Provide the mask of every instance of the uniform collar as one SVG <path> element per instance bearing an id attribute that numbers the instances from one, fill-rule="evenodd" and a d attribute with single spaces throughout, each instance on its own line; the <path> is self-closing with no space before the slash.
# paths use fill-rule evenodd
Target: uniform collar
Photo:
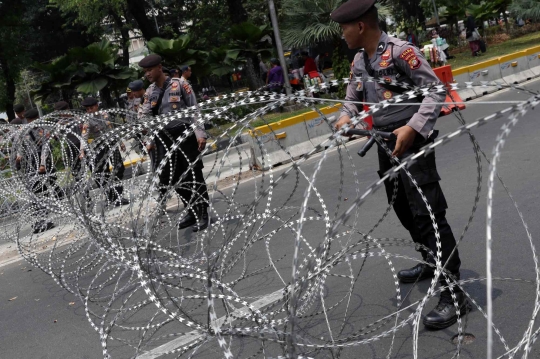
<path id="1" fill-rule="evenodd" d="M 383 30 L 381 33 L 381 34 L 377 47 L 377 53 L 380 54 L 381 54 L 387 49 L 389 37 Z"/>

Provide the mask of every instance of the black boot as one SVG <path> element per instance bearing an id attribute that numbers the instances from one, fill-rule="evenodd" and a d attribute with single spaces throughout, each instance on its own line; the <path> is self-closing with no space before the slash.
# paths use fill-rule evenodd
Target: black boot
<path id="1" fill-rule="evenodd" d="M 205 205 L 199 205 L 196 207 L 197 219 L 197 223 L 193 225 L 193 232 L 198 232 L 204 230 L 208 228 L 209 220 L 207 208 Z"/>
<path id="2" fill-rule="evenodd" d="M 130 204 L 129 200 L 126 199 L 122 197 L 123 189 L 123 187 L 117 187 L 110 189 L 108 193 L 108 198 L 109 204 L 113 204 L 116 208 L 117 207 Z"/>
<path id="3" fill-rule="evenodd" d="M 41 220 L 37 222 L 36 222 L 33 227 L 34 229 L 33 233 L 35 234 L 44 232 L 49 230 L 55 227 L 54 223 L 50 222 L 46 222 L 46 221 Z"/>
<path id="4" fill-rule="evenodd" d="M 180 229 L 184 229 L 185 228 L 190 227 L 197 223 L 197 219 L 193 212 L 197 209 L 192 207 L 187 210 L 187 212 L 178 224 L 178 228 Z"/>
<path id="5" fill-rule="evenodd" d="M 426 327 L 433 329 L 444 329 L 452 325 L 456 322 L 458 317 L 456 307 L 449 291 L 445 291 L 441 293 L 438 305 L 431 312 L 426 315 L 423 322 Z M 460 315 L 463 315 L 469 312 L 471 308 L 467 299 L 464 293 L 462 291 L 455 293 Z"/>
<path id="6" fill-rule="evenodd" d="M 420 281 L 434 277 L 434 269 L 426 264 L 420 263 L 412 268 L 399 271 L 397 275 L 402 283 L 413 283 L 417 281 Z"/>
<path id="7" fill-rule="evenodd" d="M 114 202 L 114 205 L 117 207 L 126 205 L 130 204 L 130 201 L 127 199 L 120 197 Z"/>

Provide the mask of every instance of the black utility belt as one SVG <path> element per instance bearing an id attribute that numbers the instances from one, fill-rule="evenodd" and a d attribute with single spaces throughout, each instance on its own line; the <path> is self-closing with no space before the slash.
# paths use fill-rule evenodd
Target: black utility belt
<path id="1" fill-rule="evenodd" d="M 387 132 L 391 132 L 406 125 L 407 125 L 410 120 L 410 118 L 408 119 L 401 120 L 384 126 L 373 126 L 374 129 L 378 131 Z"/>

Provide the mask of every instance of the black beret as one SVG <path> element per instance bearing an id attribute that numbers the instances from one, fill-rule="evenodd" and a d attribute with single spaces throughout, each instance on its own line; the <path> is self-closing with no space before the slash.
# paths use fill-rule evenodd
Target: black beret
<path id="1" fill-rule="evenodd" d="M 69 104 L 67 102 L 63 101 L 60 101 L 54 104 L 54 109 L 55 111 L 59 111 L 68 110 L 69 108 Z"/>
<path id="2" fill-rule="evenodd" d="M 23 120 L 19 118 L 17 118 L 13 120 L 10 123 L 10 124 L 15 125 L 21 125 L 23 124 Z"/>
<path id="3" fill-rule="evenodd" d="M 144 85 L 143 81 L 141 80 L 135 80 L 137 81 L 130 82 L 128 86 L 128 89 L 131 90 L 126 92 L 135 91 L 139 91 L 143 89 Z"/>
<path id="4" fill-rule="evenodd" d="M 26 111 L 25 110 L 25 109 L 23 105 L 21 104 L 17 104 L 13 106 L 14 112 L 18 113 Z"/>
<path id="5" fill-rule="evenodd" d="M 35 119 L 39 117 L 39 113 L 37 109 L 29 109 L 31 110 L 27 110 L 24 114 L 24 117 L 27 119 Z"/>
<path id="6" fill-rule="evenodd" d="M 182 73 L 186 72 L 187 70 L 188 72 L 189 66 L 187 65 L 183 66 L 181 68 Z"/>
<path id="7" fill-rule="evenodd" d="M 93 106 L 98 104 L 98 100 L 96 98 L 90 97 L 88 97 L 84 99 L 81 104 L 84 107 L 88 107 Z"/>
<path id="8" fill-rule="evenodd" d="M 376 4 L 376 0 L 349 0 L 342 5 L 330 14 L 331 19 L 337 23 L 344 24 L 352 22 L 358 19 L 372 7 Z"/>
<path id="9" fill-rule="evenodd" d="M 138 64 L 141 68 L 150 68 L 158 65 L 161 64 L 162 60 L 161 56 L 160 56 L 156 54 L 151 54 L 142 59 Z"/>

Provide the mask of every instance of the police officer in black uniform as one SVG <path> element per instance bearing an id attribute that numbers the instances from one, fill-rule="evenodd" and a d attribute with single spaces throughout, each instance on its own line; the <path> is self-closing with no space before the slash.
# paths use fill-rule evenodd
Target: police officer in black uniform
<path id="1" fill-rule="evenodd" d="M 93 173 L 96 177 L 96 183 L 102 188 L 106 186 L 109 181 L 117 182 L 107 191 L 108 204 L 113 204 L 117 207 L 129 204 L 129 200 L 122 197 L 123 191 L 123 185 L 119 183 L 123 180 L 125 169 L 120 152 L 118 148 L 111 149 L 110 144 L 103 147 L 96 155 L 95 162 L 91 164 Z M 80 150 L 80 159 L 86 158 L 86 149 L 89 138 L 96 139 L 113 128 L 108 115 L 101 115 L 95 114 L 85 118 L 82 130 L 82 140 Z M 89 115 L 97 112 L 99 109 L 97 98 L 89 97 L 83 100 L 82 105 L 86 110 Z M 108 162 L 109 156 L 113 167 L 112 178 Z"/>
<path id="2" fill-rule="evenodd" d="M 25 130 L 23 139 L 17 143 L 17 156 L 16 161 L 20 164 L 20 168 L 26 176 L 27 182 L 32 192 L 36 195 L 36 199 L 33 204 L 34 208 L 34 216 L 43 217 L 47 216 L 48 210 L 41 203 L 40 197 L 47 197 L 54 195 L 58 199 L 63 198 L 63 192 L 56 182 L 55 169 L 51 159 L 48 140 L 51 133 L 42 127 L 33 127 Z M 39 118 L 39 113 L 37 109 L 30 109 L 24 113 L 25 121 L 18 118 L 11 122 L 14 124 L 29 124 Z M 40 218 L 37 222 L 33 224 L 34 233 L 39 233 L 54 228 L 54 223 Z"/>
<path id="3" fill-rule="evenodd" d="M 153 143 L 148 146 L 148 150 L 156 149 L 157 155 L 154 164 L 154 171 L 168 152 L 172 152 L 172 156 L 163 169 L 159 176 L 162 187 L 160 200 L 163 204 L 168 185 L 173 185 L 185 204 L 189 209 L 178 225 L 180 229 L 191 227 L 196 232 L 207 229 L 209 221 L 207 207 L 208 209 L 209 198 L 205 181 L 202 170 L 203 166 L 202 160 L 198 160 L 191 170 L 189 167 L 197 158 L 206 145 L 207 135 L 203 128 L 198 128 L 182 142 L 179 149 L 173 150 L 171 148 L 176 140 L 185 135 L 186 131 L 191 131 L 190 123 L 186 123 L 186 118 L 183 123 L 181 120 L 174 120 L 168 123 L 155 139 Z M 138 63 L 145 71 L 145 75 L 152 84 L 148 88 L 144 97 L 144 102 L 140 109 L 141 116 L 161 115 L 187 108 L 196 106 L 195 97 L 188 83 L 183 83 L 177 78 L 171 78 L 165 75 L 161 63 L 161 56 L 153 54 L 146 57 Z M 184 176 L 181 183 L 177 182 Z"/>
<path id="4" fill-rule="evenodd" d="M 364 48 L 356 55 L 351 67 L 351 79 L 362 78 L 360 82 L 353 81 L 348 85 L 346 100 L 376 103 L 389 100 L 407 90 L 389 84 L 393 81 L 403 82 L 418 87 L 441 83 L 429 64 L 414 45 L 390 36 L 380 30 L 375 0 L 349 0 L 331 14 L 331 18 L 340 24 L 346 42 L 351 49 Z M 373 124 L 375 129 L 394 133 L 397 137 L 397 141 L 385 142 L 397 158 L 405 158 L 417 152 L 422 147 L 433 141 L 435 131 L 433 129 L 446 95 L 432 92 L 423 98 L 417 98 L 418 105 L 402 106 L 389 106 L 380 110 L 373 114 Z M 434 152 L 428 155 L 419 157 L 408 169 L 426 197 L 435 216 L 440 236 L 441 250 L 441 261 L 455 281 L 460 279 L 460 259 L 458 249 L 450 256 L 457 243 L 446 219 L 447 204 L 439 183 L 440 179 L 437 171 Z M 394 209 L 403 226 L 409 231 L 414 241 L 430 249 L 433 255 L 429 255 L 425 250 L 420 250 L 425 263 L 433 264 L 438 251 L 433 224 L 426 206 L 416 188 L 408 176 L 401 170 L 398 178 L 399 190 L 394 205 Z M 447 288 L 441 294 L 439 304 L 424 319 L 425 326 L 436 329 L 446 328 L 456 322 L 457 314 L 450 292 Z M 423 263 L 410 269 L 399 271 L 398 276 L 401 282 L 409 283 L 434 277 L 434 267 Z M 351 122 L 351 118 L 359 113 L 357 106 L 353 104 L 346 104 L 335 129 L 340 129 Z M 381 176 L 394 166 L 383 148 L 379 146 L 378 152 L 379 162 L 379 172 Z M 461 315 L 470 309 L 465 294 L 455 285 L 453 290 L 457 297 Z M 394 184 L 391 180 L 385 182 L 388 201 L 392 198 Z M 384 78 L 385 84 L 364 81 L 369 76 L 376 78 Z M 441 285 L 448 286 L 443 274 L 439 276 Z"/>

